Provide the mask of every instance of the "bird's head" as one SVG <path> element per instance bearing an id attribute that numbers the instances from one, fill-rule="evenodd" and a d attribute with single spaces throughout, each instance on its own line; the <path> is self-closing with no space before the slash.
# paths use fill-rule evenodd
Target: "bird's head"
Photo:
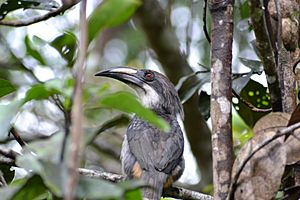
<path id="1" fill-rule="evenodd" d="M 126 67 L 116 67 L 101 71 L 94 75 L 96 76 L 101 76 L 113 78 L 121 81 L 132 87 L 136 92 L 144 106 L 154 110 L 155 111 L 167 113 L 174 115 L 179 114 L 183 119 L 183 110 L 178 94 L 173 85 L 165 76 L 157 72 L 151 70 L 145 69 L 137 69 Z"/>

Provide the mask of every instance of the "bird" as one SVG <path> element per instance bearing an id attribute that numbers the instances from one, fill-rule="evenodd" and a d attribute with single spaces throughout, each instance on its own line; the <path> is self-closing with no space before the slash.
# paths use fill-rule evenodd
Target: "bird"
<path id="1" fill-rule="evenodd" d="M 149 186 L 142 189 L 143 200 L 159 200 L 164 190 L 172 186 L 173 182 L 179 179 L 183 172 L 185 167 L 183 155 L 184 147 L 184 136 L 177 118 L 181 118 L 183 121 L 184 115 L 183 108 L 176 90 L 174 86 L 167 77 L 160 73 L 149 69 L 137 69 L 130 67 L 121 66 L 110 68 L 96 73 L 95 76 L 109 77 L 121 81 L 134 89 L 142 104 L 154 112 L 169 123 L 171 131 L 165 132 L 135 115 L 129 124 L 123 140 L 121 152 L 121 160 L 122 170 L 128 179 L 141 179 Z"/>

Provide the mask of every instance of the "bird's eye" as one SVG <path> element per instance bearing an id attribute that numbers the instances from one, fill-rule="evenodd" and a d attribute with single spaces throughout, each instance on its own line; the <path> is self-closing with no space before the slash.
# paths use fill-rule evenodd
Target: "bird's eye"
<path id="1" fill-rule="evenodd" d="M 146 73 L 145 71 L 144 77 L 146 81 L 153 81 L 154 79 L 154 75 L 151 71 L 147 71 Z"/>

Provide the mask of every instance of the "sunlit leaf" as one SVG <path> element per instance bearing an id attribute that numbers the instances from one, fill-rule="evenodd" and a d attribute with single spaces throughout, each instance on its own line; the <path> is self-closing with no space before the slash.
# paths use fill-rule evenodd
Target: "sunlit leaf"
<path id="1" fill-rule="evenodd" d="M 101 99 L 100 102 L 102 105 L 107 107 L 117 109 L 124 112 L 129 113 L 134 113 L 138 116 L 147 121 L 153 124 L 164 131 L 167 132 L 171 129 L 168 123 L 160 117 L 156 116 L 154 112 L 142 106 L 140 102 L 131 94 L 126 92 L 119 92 L 109 95 L 108 95 Z"/>
<path id="2" fill-rule="evenodd" d="M 6 105 L 0 105 L 0 122 L 1 126 L 0 131 L 0 140 L 3 140 L 8 137 L 8 133 L 11 127 L 11 122 L 15 116 L 18 112 L 19 109 L 22 104 L 22 102 L 20 101 L 12 101 L 12 102 Z"/>
<path id="3" fill-rule="evenodd" d="M 25 98 L 25 102 L 32 100 L 39 100 L 46 99 L 52 95 L 54 94 L 58 94 L 61 92 L 56 89 L 57 88 L 48 87 L 44 84 L 39 84 L 32 86 L 27 92 Z"/>
<path id="4" fill-rule="evenodd" d="M 26 36 L 24 40 L 26 48 L 27 54 L 31 56 L 35 59 L 42 65 L 46 65 L 46 63 L 44 59 L 40 53 L 39 51 L 34 48 L 32 43 L 28 36 Z"/>
<path id="5" fill-rule="evenodd" d="M 142 198 L 141 191 L 138 189 L 134 190 L 131 190 L 127 192 L 126 191 L 125 198 L 127 200 L 142 200 Z"/>
<path id="6" fill-rule="evenodd" d="M 16 89 L 10 82 L 4 79 L 0 79 L 0 97 L 2 97 L 15 91 Z"/>
<path id="7" fill-rule="evenodd" d="M 96 8 L 89 18 L 88 23 L 88 29 L 89 41 L 93 40 L 97 35 L 103 28 L 113 27 L 121 24 L 125 22 L 133 15 L 136 10 L 141 4 L 142 3 L 138 0 L 105 0 Z"/>
<path id="8" fill-rule="evenodd" d="M 234 109 L 233 111 L 232 129 L 233 135 L 234 146 L 237 150 L 238 149 L 248 142 L 254 135 L 253 131 L 252 130 L 244 121 Z"/>

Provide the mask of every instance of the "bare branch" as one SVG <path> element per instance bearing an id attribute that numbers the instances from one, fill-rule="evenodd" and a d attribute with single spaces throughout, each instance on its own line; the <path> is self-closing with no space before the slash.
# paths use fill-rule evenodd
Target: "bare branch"
<path id="1" fill-rule="evenodd" d="M 230 200 L 234 199 L 234 194 L 237 186 L 237 182 L 244 168 L 248 162 L 256 153 L 276 139 L 285 135 L 289 134 L 296 129 L 300 127 L 300 122 L 297 123 L 277 131 L 275 135 L 269 139 L 265 141 L 261 144 L 255 149 L 245 158 L 237 172 L 233 178 L 230 187 L 227 199 Z"/>
<path id="2" fill-rule="evenodd" d="M 181 199 L 198 200 L 213 200 L 213 197 L 212 197 L 208 195 L 197 192 L 182 188 L 176 187 L 171 187 L 171 188 L 164 192 L 163 196 L 165 197 L 169 197 Z M 93 170 L 89 169 L 79 168 L 78 171 L 80 174 L 85 176 L 94 178 L 107 180 L 113 182 L 120 182 L 125 180 L 125 176 L 111 173 L 107 172 L 103 172 L 98 170 Z"/>
<path id="3" fill-rule="evenodd" d="M 232 92 L 235 97 L 240 101 L 250 108 L 253 112 L 261 112 L 265 113 L 266 112 L 268 113 L 272 111 L 271 107 L 270 109 L 261 109 L 256 107 L 249 102 L 244 99 L 239 95 L 232 89 Z"/>
<path id="4" fill-rule="evenodd" d="M 250 10 L 251 20 L 254 31 L 256 38 L 257 49 L 258 49 L 260 55 L 259 56 L 263 64 L 267 79 L 269 91 L 270 93 L 271 103 L 273 111 L 282 111 L 281 91 L 280 89 L 279 80 L 276 68 L 275 56 L 270 43 L 269 33 L 266 27 L 265 16 L 263 9 L 263 5 L 262 5 L 261 1 L 253 0 L 248 1 Z"/>
<path id="5" fill-rule="evenodd" d="M 15 151 L 8 149 L 4 149 L 0 148 L 0 155 L 2 155 L 7 158 L 14 160 L 16 159 L 17 153 Z"/>
<path id="6" fill-rule="evenodd" d="M 16 141 L 21 145 L 19 146 L 23 146 L 21 147 L 25 146 L 25 142 L 23 140 L 20 136 L 19 134 L 13 126 L 10 131 L 10 132 L 14 137 Z"/>
<path id="7" fill-rule="evenodd" d="M 63 4 L 62 6 L 57 9 L 53 11 L 51 11 L 44 15 L 32 18 L 32 19 L 23 20 L 13 21 L 9 21 L 3 20 L 5 21 L 0 21 L 0 25 L 10 26 L 17 27 L 26 26 L 39 22 L 46 20 L 52 17 L 54 17 L 63 13 L 67 10 L 74 6 L 75 5 L 81 1 L 79 0 L 73 0 L 75 1 L 71 1 L 68 3 Z"/>
<path id="8" fill-rule="evenodd" d="M 203 30 L 206 38 L 209 43 L 211 43 L 211 41 L 207 28 L 207 17 L 206 19 L 207 15 L 207 0 L 204 1 L 203 12 Z"/>
<path id="9" fill-rule="evenodd" d="M 84 74 L 85 68 L 85 62 L 88 42 L 87 41 L 87 29 L 86 6 L 86 0 L 82 0 L 80 8 L 80 38 L 79 53 L 79 57 L 74 67 L 75 73 L 75 77 L 74 100 L 71 113 L 71 131 L 70 152 L 70 156 L 68 164 L 68 173 L 65 197 L 63 197 L 67 200 L 73 200 L 78 178 L 77 168 L 79 164 L 81 155 L 81 145 L 82 123 L 82 96 L 83 90 L 82 92 Z"/>

